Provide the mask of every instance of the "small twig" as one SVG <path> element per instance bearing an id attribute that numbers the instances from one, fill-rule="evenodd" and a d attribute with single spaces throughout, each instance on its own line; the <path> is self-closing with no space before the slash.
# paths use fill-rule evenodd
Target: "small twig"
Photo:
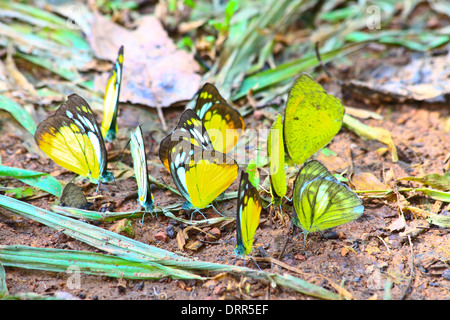
<path id="1" fill-rule="evenodd" d="M 159 118 L 161 122 L 163 131 L 167 131 L 167 125 L 165 121 L 164 115 L 161 107 L 159 106 L 156 107 Z"/>
<path id="2" fill-rule="evenodd" d="M 413 278 L 414 278 L 414 255 L 413 246 L 411 240 L 410 235 L 408 235 L 408 239 L 410 246 L 410 250 L 411 258 L 410 256 L 411 262 L 411 267 L 409 280 L 406 288 L 400 300 L 404 300 L 408 294 L 410 290 Z"/>
<path id="3" fill-rule="evenodd" d="M 285 263 L 279 260 L 272 257 L 253 257 L 254 260 L 259 261 L 272 263 L 277 265 L 290 271 L 303 275 L 305 275 L 306 274 L 300 271 L 300 270 Z"/>

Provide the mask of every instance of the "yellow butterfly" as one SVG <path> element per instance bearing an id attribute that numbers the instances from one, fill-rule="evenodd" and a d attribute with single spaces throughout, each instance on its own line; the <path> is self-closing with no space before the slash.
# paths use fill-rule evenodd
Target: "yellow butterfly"
<path id="1" fill-rule="evenodd" d="M 138 187 L 138 201 L 143 208 L 148 212 L 152 212 L 153 210 L 154 199 L 153 195 L 151 191 L 151 186 L 148 175 L 147 159 L 141 126 L 137 126 L 135 130 L 130 132 L 130 145 L 131 153 L 133 160 L 133 165 L 136 179 Z"/>
<path id="2" fill-rule="evenodd" d="M 230 106 L 220 94 L 216 87 L 210 83 L 206 83 L 202 88 L 199 93 L 196 104 L 195 111 L 202 122 L 210 137 L 214 149 L 226 154 L 233 149 L 236 144 L 239 137 L 245 128 L 245 124 L 243 119 L 239 112 Z"/>
<path id="3" fill-rule="evenodd" d="M 284 121 L 284 137 L 288 153 L 293 162 L 298 165 L 302 164 L 311 156 L 330 142 L 339 131 L 342 125 L 345 110 L 340 100 L 326 92 L 318 82 L 314 81 L 309 75 L 302 73 L 295 81 L 290 91 L 286 105 Z"/>
<path id="4" fill-rule="evenodd" d="M 168 169 L 179 191 L 187 201 L 183 207 L 185 209 L 202 209 L 206 207 L 230 186 L 237 177 L 238 167 L 237 163 L 231 158 L 224 154 L 211 149 L 211 143 L 208 135 L 198 117 L 193 111 L 188 109 L 183 114 L 180 119 L 179 123 L 173 132 L 161 141 L 159 156 L 162 162 Z"/>
<path id="5" fill-rule="evenodd" d="M 186 109 L 180 117 L 179 121 L 172 133 L 171 133 L 161 140 L 159 152 L 160 159 L 168 171 L 170 172 L 169 157 L 169 144 L 173 141 L 180 141 L 182 140 L 187 141 L 191 144 L 202 148 L 206 150 L 214 150 L 213 146 L 204 126 L 194 111 L 190 109 Z"/>
<path id="6" fill-rule="evenodd" d="M 54 115 L 49 117 L 38 125 L 35 134 L 35 139 L 40 149 L 59 165 L 80 175 L 89 178 L 90 181 L 97 184 L 101 182 L 107 183 L 114 179 L 113 174 L 107 171 L 107 154 L 103 138 L 91 108 L 85 100 L 76 94 L 71 94 L 66 102 L 61 105 L 57 110 Z"/>
<path id="7" fill-rule="evenodd" d="M 249 180 L 249 176 L 247 172 L 242 171 L 240 180 L 237 204 L 236 223 L 237 227 L 236 231 L 237 233 L 237 245 L 235 249 L 236 256 L 242 256 L 247 255 L 251 252 L 255 233 L 258 226 L 259 225 L 260 213 L 262 209 L 261 199 L 257 190 Z"/>
<path id="8" fill-rule="evenodd" d="M 118 129 L 117 116 L 118 115 L 119 99 L 121 83 L 123 68 L 123 52 L 124 48 L 121 46 L 118 53 L 118 57 L 111 71 L 110 77 L 109 77 L 105 91 L 104 103 L 103 108 L 103 117 L 101 127 L 101 131 L 103 136 L 105 140 L 109 142 L 113 141 L 116 137 Z"/>

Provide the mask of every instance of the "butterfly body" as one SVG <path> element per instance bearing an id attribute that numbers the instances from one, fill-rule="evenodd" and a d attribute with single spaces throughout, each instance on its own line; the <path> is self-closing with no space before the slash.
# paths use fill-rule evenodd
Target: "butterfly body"
<path id="1" fill-rule="evenodd" d="M 102 134 L 105 140 L 109 142 L 113 141 L 116 137 L 118 129 L 117 117 L 118 113 L 119 99 L 120 91 L 123 69 L 123 46 L 121 46 L 118 53 L 118 57 L 111 71 L 111 73 L 106 85 L 103 109 L 103 117 L 101 127 Z"/>
<path id="2" fill-rule="evenodd" d="M 299 172 L 295 181 L 294 186 L 293 202 L 296 214 L 293 222 L 302 229 L 305 233 L 309 233 L 330 228 L 355 220 L 363 213 L 364 209 L 362 202 L 355 193 L 348 188 L 348 186 L 338 181 L 320 162 L 314 160 L 306 163 Z"/>
<path id="3" fill-rule="evenodd" d="M 245 128 L 245 124 L 243 119 L 239 112 L 230 106 L 224 98 L 220 94 L 216 87 L 210 83 L 206 83 L 202 88 L 199 93 L 196 104 L 195 111 L 202 122 L 210 137 L 214 149 L 226 154 L 233 149 L 237 142 L 237 140 Z"/>
<path id="4" fill-rule="evenodd" d="M 260 213 L 262 208 L 261 199 L 257 190 L 249 180 L 248 173 L 241 171 L 241 175 L 238 193 L 236 220 L 237 244 L 235 250 L 235 254 L 238 256 L 243 256 L 247 255 L 251 252 L 255 233 L 259 223 Z"/>
<path id="5" fill-rule="evenodd" d="M 154 205 L 154 199 L 153 195 L 151 191 L 151 187 L 148 176 L 147 159 L 143 137 L 142 130 L 139 125 L 135 130 L 130 132 L 130 145 L 136 179 L 138 187 L 138 201 L 143 208 L 148 212 L 152 212 Z"/>
<path id="6" fill-rule="evenodd" d="M 326 93 L 320 84 L 315 81 L 307 74 L 301 74 L 295 81 L 290 91 L 285 111 L 284 128 L 284 137 L 288 153 L 294 163 L 299 165 L 304 163 L 307 159 L 331 141 L 334 136 L 338 133 L 342 125 L 343 117 L 345 110 L 343 105 L 338 99 L 331 95 Z"/>
<path id="7" fill-rule="evenodd" d="M 71 94 L 66 102 L 61 105 L 57 110 L 54 115 L 49 117 L 38 125 L 35 134 L 35 139 L 40 149 L 59 165 L 89 179 L 92 182 L 97 184 L 101 182 L 107 183 L 114 179 L 113 175 L 107 171 L 107 154 L 103 138 L 93 113 L 90 107 L 84 99 L 75 94 Z"/>

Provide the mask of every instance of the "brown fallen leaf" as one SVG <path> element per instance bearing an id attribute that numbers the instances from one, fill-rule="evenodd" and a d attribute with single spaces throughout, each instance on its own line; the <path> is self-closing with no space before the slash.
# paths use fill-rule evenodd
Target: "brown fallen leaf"
<path id="1" fill-rule="evenodd" d="M 97 12 L 93 18 L 91 32 L 88 38 L 96 56 L 101 59 L 115 61 L 119 47 L 124 44 L 124 58 L 122 82 L 120 96 L 120 101 L 146 105 L 153 107 L 167 107 L 176 102 L 192 99 L 200 87 L 201 77 L 198 73 L 199 67 L 192 55 L 182 50 L 178 50 L 157 18 L 150 16 L 143 16 L 139 22 L 136 30 L 129 30 L 114 23 Z M 96 77 L 94 84 L 94 90 L 104 92 L 106 84 L 108 73 L 104 73 L 102 77 Z M 113 34 L 115 37 L 104 36 Z"/>
<path id="2" fill-rule="evenodd" d="M 186 243 L 186 238 L 183 230 L 181 229 L 180 229 L 177 234 L 176 238 L 178 247 L 181 251 L 183 251 Z"/>
<path id="3" fill-rule="evenodd" d="M 186 243 L 185 248 L 194 251 L 196 251 L 200 249 L 204 246 L 204 243 L 197 240 L 191 240 Z"/>
<path id="4" fill-rule="evenodd" d="M 352 177 L 352 183 L 358 191 L 359 190 L 386 190 L 391 188 L 387 186 L 371 173 L 369 172 L 355 172 Z"/>

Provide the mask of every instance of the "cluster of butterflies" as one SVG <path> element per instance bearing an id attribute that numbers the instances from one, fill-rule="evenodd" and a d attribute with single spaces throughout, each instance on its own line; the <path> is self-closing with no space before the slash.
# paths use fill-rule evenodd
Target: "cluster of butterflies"
<path id="1" fill-rule="evenodd" d="M 195 110 L 188 109 L 183 113 L 173 131 L 160 142 L 159 158 L 169 172 L 176 186 L 186 201 L 182 208 L 198 210 L 206 208 L 236 180 L 240 168 L 233 158 L 227 155 L 236 145 L 237 140 L 245 128 L 244 120 L 237 110 L 233 109 L 220 94 L 214 85 L 206 83 L 199 92 Z M 121 47 L 106 87 L 102 125 L 98 126 L 93 112 L 88 103 L 77 94 L 71 94 L 56 112 L 38 125 L 35 135 L 35 139 L 40 149 L 59 165 L 87 178 L 96 184 L 112 182 L 114 178 L 111 172 L 107 171 L 107 157 L 105 142 L 114 140 L 118 132 L 117 117 L 123 62 L 123 47 Z M 290 92 L 286 108 L 284 123 L 280 114 L 273 125 L 268 140 L 269 173 L 271 184 L 272 203 L 279 206 L 287 191 L 285 168 L 285 146 L 293 164 L 301 164 L 331 140 L 341 128 L 344 108 L 338 99 L 326 93 L 321 86 L 306 74 L 302 74 L 295 82 Z M 357 219 L 364 210 L 361 200 L 344 184 L 339 181 L 318 161 L 309 161 L 300 169 L 294 184 L 293 201 L 296 214 L 294 221 L 306 233 L 330 228 Z M 259 223 L 262 204 L 258 189 L 258 183 L 251 179 L 248 172 L 241 171 L 237 200 L 237 244 L 235 252 L 238 256 L 248 255 L 252 249 L 254 236 Z M 153 211 L 154 201 L 148 176 L 147 161 L 142 129 L 139 125 L 130 135 L 130 146 L 138 189 L 138 203 L 148 212 Z"/>

